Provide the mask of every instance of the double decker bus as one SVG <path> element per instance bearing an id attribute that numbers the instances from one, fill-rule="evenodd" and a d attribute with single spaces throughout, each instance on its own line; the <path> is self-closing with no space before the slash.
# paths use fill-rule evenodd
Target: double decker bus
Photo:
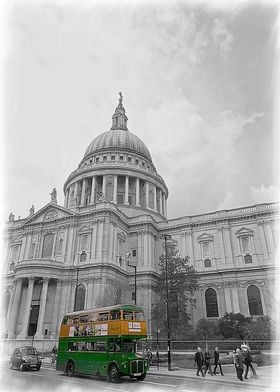
<path id="1" fill-rule="evenodd" d="M 112 306 L 73 312 L 65 315 L 61 324 L 57 356 L 56 370 L 66 372 L 68 376 L 79 374 L 106 376 L 108 381 L 116 383 L 120 381 L 121 377 L 126 376 L 140 380 L 144 380 L 149 366 L 147 358 L 137 352 L 137 342 L 147 338 L 147 328 L 142 307 L 134 305 L 116 305 Z"/>

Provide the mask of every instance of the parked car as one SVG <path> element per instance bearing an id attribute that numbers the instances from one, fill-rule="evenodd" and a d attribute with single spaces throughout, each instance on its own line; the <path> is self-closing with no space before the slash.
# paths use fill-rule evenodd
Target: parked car
<path id="1" fill-rule="evenodd" d="M 40 370 L 41 364 L 42 362 L 40 357 L 39 356 L 36 348 L 32 346 L 24 346 L 20 347 L 16 347 L 9 361 L 9 365 L 11 369 L 16 368 L 20 370 L 21 371 L 29 369 L 34 369 L 38 371 Z"/>

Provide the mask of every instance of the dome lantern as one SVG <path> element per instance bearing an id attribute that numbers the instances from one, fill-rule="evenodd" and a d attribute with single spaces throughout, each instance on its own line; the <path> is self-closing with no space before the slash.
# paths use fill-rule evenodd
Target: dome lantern
<path id="1" fill-rule="evenodd" d="M 120 95 L 119 99 L 119 103 L 115 110 L 115 112 L 113 116 L 112 117 L 112 125 L 111 130 L 117 130 L 119 129 L 128 131 L 127 126 L 127 121 L 128 119 L 125 113 L 125 110 L 122 104 L 122 101 L 123 97 L 121 92 L 118 94 Z"/>

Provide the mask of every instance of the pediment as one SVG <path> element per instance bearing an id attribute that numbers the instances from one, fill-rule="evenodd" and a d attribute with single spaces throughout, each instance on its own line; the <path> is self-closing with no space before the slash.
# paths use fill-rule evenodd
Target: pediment
<path id="1" fill-rule="evenodd" d="M 78 231 L 79 233 L 88 232 L 92 230 L 93 229 L 89 226 L 83 225 Z"/>
<path id="2" fill-rule="evenodd" d="M 39 210 L 33 215 L 28 217 L 24 223 L 24 225 L 28 224 L 45 223 L 55 221 L 59 219 L 70 217 L 75 215 L 74 213 L 65 208 L 54 203 L 51 202 Z"/>
<path id="3" fill-rule="evenodd" d="M 247 228 L 244 227 L 240 228 L 237 232 L 236 230 L 235 234 L 237 237 L 244 236 L 251 236 L 253 235 L 253 231 Z"/>
<path id="4" fill-rule="evenodd" d="M 197 238 L 198 242 L 209 241 L 213 241 L 213 236 L 207 233 L 203 233 Z"/>

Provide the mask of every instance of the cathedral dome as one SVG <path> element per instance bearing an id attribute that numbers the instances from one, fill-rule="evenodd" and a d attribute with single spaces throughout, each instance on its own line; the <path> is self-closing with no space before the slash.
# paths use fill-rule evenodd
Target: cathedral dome
<path id="1" fill-rule="evenodd" d="M 93 139 L 93 140 L 88 147 L 85 153 L 84 158 L 94 153 L 99 152 L 102 150 L 115 149 L 113 150 L 119 149 L 123 151 L 126 150 L 126 151 L 138 154 L 152 162 L 152 159 L 149 151 L 145 144 L 135 135 L 127 130 L 123 129 L 112 129 L 106 132 L 105 132 Z"/>

